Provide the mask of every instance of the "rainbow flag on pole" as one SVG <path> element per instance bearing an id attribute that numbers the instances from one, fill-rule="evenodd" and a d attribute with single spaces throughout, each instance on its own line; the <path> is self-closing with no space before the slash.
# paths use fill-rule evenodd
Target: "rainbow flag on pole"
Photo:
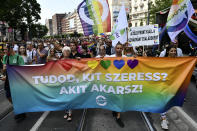
<path id="1" fill-rule="evenodd" d="M 111 18 L 110 11 L 108 3 L 108 0 L 84 0 L 83 2 L 79 4 L 78 8 L 78 12 L 83 29 L 85 37 L 86 36 L 94 34 L 97 35 L 101 33 L 107 32 L 111 32 Z"/>
<path id="2" fill-rule="evenodd" d="M 186 26 L 188 23 L 191 17 L 195 12 L 190 0 L 173 0 L 173 2 L 168 16 L 167 23 L 167 29 L 169 36 L 171 39 L 171 41 L 175 41 L 176 36 L 182 31 L 183 31 Z"/>

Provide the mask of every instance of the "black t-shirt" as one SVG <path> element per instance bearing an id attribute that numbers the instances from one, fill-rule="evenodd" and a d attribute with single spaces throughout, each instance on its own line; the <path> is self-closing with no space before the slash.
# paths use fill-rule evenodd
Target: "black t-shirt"
<path id="1" fill-rule="evenodd" d="M 81 57 L 81 54 L 77 52 L 74 56 L 73 53 L 71 53 L 69 58 L 74 59 L 77 57 Z"/>
<path id="2" fill-rule="evenodd" d="M 81 58 L 91 58 L 91 55 L 89 54 L 83 55 L 82 53 Z"/>
<path id="3" fill-rule="evenodd" d="M 112 47 L 111 46 L 107 46 L 106 49 L 106 54 L 108 55 L 112 55 L 111 49 Z"/>

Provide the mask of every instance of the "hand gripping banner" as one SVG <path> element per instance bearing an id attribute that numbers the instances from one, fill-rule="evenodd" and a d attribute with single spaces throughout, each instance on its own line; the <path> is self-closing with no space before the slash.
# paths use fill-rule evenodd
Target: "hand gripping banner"
<path id="1" fill-rule="evenodd" d="M 17 114 L 25 112 L 54 111 L 69 109 L 94 108 L 102 108 L 121 112 L 133 110 L 136 111 L 151 112 L 162 113 L 174 106 L 182 106 L 185 95 L 196 63 L 196 57 L 166 58 L 131 58 L 106 58 L 102 59 L 96 58 L 77 60 L 68 59 L 51 62 L 49 62 L 45 65 L 41 66 L 8 66 L 8 75 L 11 89 L 11 93 L 14 106 L 14 112 Z"/>

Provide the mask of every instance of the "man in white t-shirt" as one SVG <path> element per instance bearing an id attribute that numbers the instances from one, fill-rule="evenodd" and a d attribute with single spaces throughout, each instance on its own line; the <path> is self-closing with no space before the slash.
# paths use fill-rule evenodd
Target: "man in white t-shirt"
<path id="1" fill-rule="evenodd" d="M 120 42 L 116 45 L 115 50 L 115 54 L 109 56 L 112 57 L 128 57 L 124 55 L 123 54 L 123 46 Z M 117 112 L 113 111 L 112 114 L 115 118 L 117 123 L 118 123 L 119 126 L 123 128 L 124 126 L 124 124 L 120 118 L 120 112 Z"/>
<path id="2" fill-rule="evenodd" d="M 123 54 L 123 45 L 120 43 L 118 43 L 115 48 L 115 54 L 109 56 L 112 57 L 128 57 L 124 55 Z"/>

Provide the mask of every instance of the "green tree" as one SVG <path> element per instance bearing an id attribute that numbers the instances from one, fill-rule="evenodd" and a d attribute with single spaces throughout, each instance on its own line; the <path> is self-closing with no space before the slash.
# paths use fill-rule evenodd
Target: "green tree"
<path id="1" fill-rule="evenodd" d="M 28 29 L 30 38 L 31 40 L 31 32 L 32 28 L 31 26 L 41 18 L 39 14 L 40 14 L 41 10 L 40 5 L 36 0 L 0 0 L 0 20 L 3 21 L 4 21 L 9 24 L 8 25 L 14 29 L 23 30 L 24 30 L 24 27 L 25 27 Z M 24 23 L 26 23 L 25 26 L 24 25 Z M 22 28 L 23 28 L 23 29 L 19 29 Z"/>
<path id="2" fill-rule="evenodd" d="M 17 28 L 20 24 L 22 21 L 22 16 L 21 12 L 22 12 L 21 8 L 22 0 L 0 0 L 1 1 L 0 4 L 1 2 L 0 7 L 0 20 L 5 22 L 8 23 L 9 26 L 15 29 L 17 29 Z"/>
<path id="3" fill-rule="evenodd" d="M 27 22 L 27 26 L 29 30 L 29 39 L 33 38 L 32 37 L 32 25 L 40 19 L 41 19 L 40 15 L 39 15 L 41 11 L 40 4 L 36 2 L 38 1 L 34 0 L 23 0 L 22 5 L 23 9 L 22 7 L 22 13 L 23 19 Z"/>
<path id="4" fill-rule="evenodd" d="M 150 23 L 156 23 L 156 12 L 158 12 L 167 8 L 171 7 L 172 3 L 172 0 L 155 0 L 155 3 L 152 2 L 152 0 L 149 4 L 150 8 L 149 12 L 150 10 Z"/>
<path id="5" fill-rule="evenodd" d="M 31 25 L 32 31 L 32 37 L 38 38 L 42 38 L 43 37 L 47 34 L 48 30 L 46 26 L 45 25 L 41 25 L 40 23 L 38 24 L 33 24 Z"/>

